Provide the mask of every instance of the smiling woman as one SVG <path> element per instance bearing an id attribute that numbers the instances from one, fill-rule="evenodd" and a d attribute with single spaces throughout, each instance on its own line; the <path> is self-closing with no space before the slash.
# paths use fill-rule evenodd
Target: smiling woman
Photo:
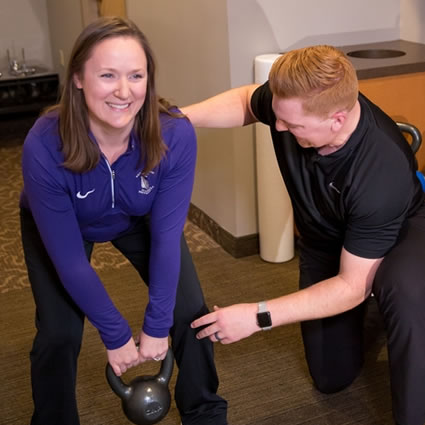
<path id="1" fill-rule="evenodd" d="M 103 153 L 111 164 L 126 150 L 132 128 L 137 114 L 143 106 L 146 96 L 148 76 L 146 55 L 142 47 L 135 39 L 128 37 L 114 37 L 101 42 L 94 48 L 90 57 L 87 61 L 81 74 L 74 74 L 74 82 L 77 88 L 83 91 L 87 107 L 90 127 Z"/>
<path id="2" fill-rule="evenodd" d="M 148 172 L 160 161 L 166 149 L 161 138 L 158 111 L 175 116 L 175 111 L 170 111 L 170 106 L 165 100 L 158 98 L 155 86 L 155 74 L 156 66 L 153 53 L 149 43 L 145 36 L 133 22 L 119 18 L 101 18 L 86 27 L 77 39 L 72 50 L 60 104 L 51 109 L 59 111 L 59 126 L 65 159 L 64 164 L 68 169 L 80 172 L 90 170 L 98 164 L 100 157 L 99 149 L 91 143 L 89 131 L 93 132 L 93 117 L 99 118 L 95 112 L 100 112 L 96 101 L 91 109 L 87 103 L 96 97 L 104 95 L 111 90 L 112 84 L 99 85 L 97 80 L 113 81 L 124 76 L 130 87 L 130 81 L 139 81 L 138 76 L 145 74 L 138 85 L 145 85 L 145 93 L 140 105 L 136 101 L 129 111 L 134 114 L 134 129 L 139 139 L 139 144 L 143 139 L 144 147 L 141 151 L 141 162 L 145 162 L 144 172 Z M 107 99 L 103 98 L 102 102 L 108 101 L 117 106 L 115 110 L 128 104 L 130 99 L 122 99 L 122 89 L 127 90 L 124 86 L 120 86 L 119 98 L 115 97 L 117 92 Z M 117 143 L 117 150 L 122 150 L 126 138 L 122 135 Z M 98 142 L 110 145 L 103 130 L 103 139 Z M 129 61 L 133 66 L 127 67 L 123 60 Z M 114 146 L 108 146 L 107 151 L 114 150 Z M 102 87 L 106 87 L 102 93 L 97 93 Z M 112 48 L 106 50 L 105 45 Z M 131 46 L 127 47 L 127 40 Z M 92 91 L 91 84 L 95 84 Z M 129 92 L 125 96 L 133 95 Z M 72 132 L 67 130 L 73 128 Z"/>
<path id="3" fill-rule="evenodd" d="M 174 355 L 179 369 L 176 387 L 176 403 L 184 425 L 199 423 L 226 425 L 227 402 L 217 395 L 218 381 L 213 358 L 212 341 L 198 342 L 189 325 L 191 321 L 208 312 L 190 254 L 182 234 L 192 192 L 196 155 L 196 138 L 192 125 L 179 111 L 157 95 L 155 85 L 155 64 L 152 51 L 144 34 L 130 21 L 115 16 L 94 21 L 78 37 L 71 55 L 60 103 L 47 111 L 35 124 L 25 140 L 22 157 L 24 188 L 21 198 L 21 229 L 25 257 L 37 311 L 37 331 L 31 356 L 32 382 L 35 407 L 31 425 L 79 425 L 75 396 L 77 364 L 85 317 L 97 328 L 107 353 L 107 360 L 117 376 L 140 363 L 154 359 L 164 359 L 168 349 L 168 337 L 171 336 Z M 138 349 L 127 321 L 114 305 L 90 262 L 94 243 L 110 241 L 134 266 L 148 287 L 149 301 L 144 310 L 144 320 L 137 331 Z"/>

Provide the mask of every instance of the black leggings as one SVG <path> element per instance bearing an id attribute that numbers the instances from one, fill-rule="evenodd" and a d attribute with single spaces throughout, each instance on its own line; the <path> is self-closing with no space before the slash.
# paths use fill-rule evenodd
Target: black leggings
<path id="1" fill-rule="evenodd" d="M 34 410 L 31 425 L 79 425 L 79 420 L 75 393 L 77 368 L 77 361 L 81 345 L 85 316 L 72 300 L 64 289 L 46 252 L 31 214 L 28 210 L 21 210 L 21 231 L 26 264 L 36 306 L 36 334 L 30 356 Z M 179 369 L 175 390 L 175 399 L 184 425 L 226 425 L 227 402 L 216 394 L 218 386 L 218 380 L 214 362 L 213 345 L 209 339 L 198 340 L 195 336 L 196 330 L 191 329 L 189 325 L 195 319 L 208 312 L 193 263 L 183 235 L 181 241 L 181 267 L 174 313 L 174 324 L 170 332 L 173 352 Z M 110 242 L 132 263 L 148 286 L 149 280 L 148 272 L 149 252 L 149 230 L 145 219 L 141 218 L 134 230 Z M 90 259 L 94 243 L 85 242 L 86 256 Z"/>
<path id="2" fill-rule="evenodd" d="M 397 423 L 403 425 L 424 425 L 425 421 L 425 207 L 416 216 L 410 219 L 401 233 L 396 246 L 386 255 L 377 272 L 373 286 L 373 292 L 384 320 L 387 336 L 393 408 L 393 413 Z M 316 386 L 321 392 L 330 393 L 338 391 L 346 387 L 359 375 L 363 362 L 363 321 L 365 313 L 365 302 L 354 309 L 339 315 L 319 320 L 302 322 L 301 326 L 306 356 L 310 372 Z M 304 246 L 300 243 L 300 288 L 304 288 L 324 279 L 334 276 L 338 273 L 339 265 L 338 255 L 332 255 Z"/>

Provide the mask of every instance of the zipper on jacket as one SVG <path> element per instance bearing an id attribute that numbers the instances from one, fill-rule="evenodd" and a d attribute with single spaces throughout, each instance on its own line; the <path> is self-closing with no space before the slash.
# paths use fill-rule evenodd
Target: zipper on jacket
<path id="1" fill-rule="evenodd" d="M 116 207 L 115 206 L 115 198 L 114 185 L 115 175 L 115 171 L 111 169 L 110 165 L 107 159 L 104 156 L 105 161 L 110 172 L 111 180 L 111 188 L 112 204 L 112 208 Z"/>

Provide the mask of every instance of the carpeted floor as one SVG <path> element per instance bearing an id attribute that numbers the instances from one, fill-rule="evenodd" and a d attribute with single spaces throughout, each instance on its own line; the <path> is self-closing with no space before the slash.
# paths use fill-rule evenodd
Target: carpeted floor
<path id="1" fill-rule="evenodd" d="M 333 395 L 321 395 L 312 386 L 304 360 L 299 325 L 292 325 L 257 334 L 246 340 L 227 346 L 216 344 L 216 362 L 220 377 L 220 392 L 229 402 L 229 425 L 383 425 L 392 424 L 388 368 L 384 337 L 376 307 L 372 298 L 366 324 L 367 350 L 365 366 L 361 375 L 350 388 Z M 0 358 L 2 369 L 0 383 L 0 425 L 28 425 L 32 409 L 28 357 L 34 332 L 34 307 L 25 271 L 20 245 L 18 219 L 18 199 L 21 186 L 20 167 L 20 142 L 8 140 L 6 144 L 0 144 Z M 189 221 L 184 229 L 208 304 L 222 306 L 242 301 L 251 302 L 269 298 L 293 291 L 297 286 L 297 258 L 285 264 L 267 264 L 257 256 L 234 259 Z M 129 423 L 123 415 L 119 401 L 109 388 L 104 376 L 105 354 L 96 330 L 87 322 L 80 359 L 77 392 L 82 425 L 124 425 Z M 113 300 L 129 321 L 135 333 L 139 326 L 146 300 L 146 290 L 132 267 L 108 243 L 96 247 L 93 262 Z M 135 375 L 156 373 L 158 365 L 150 363 L 132 370 L 125 375 L 125 380 L 131 380 Z M 168 416 L 160 423 L 166 425 L 177 425 L 181 422 L 173 402 Z M 175 371 L 169 386 L 173 388 L 175 380 Z"/>

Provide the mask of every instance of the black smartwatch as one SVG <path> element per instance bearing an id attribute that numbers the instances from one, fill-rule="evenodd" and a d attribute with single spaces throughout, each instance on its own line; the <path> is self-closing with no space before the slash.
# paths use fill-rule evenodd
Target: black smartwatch
<path id="1" fill-rule="evenodd" d="M 269 311 L 267 309 L 267 305 L 265 301 L 262 301 L 258 303 L 257 321 L 257 325 L 263 330 L 268 330 L 272 329 L 272 324 L 271 315 Z"/>

